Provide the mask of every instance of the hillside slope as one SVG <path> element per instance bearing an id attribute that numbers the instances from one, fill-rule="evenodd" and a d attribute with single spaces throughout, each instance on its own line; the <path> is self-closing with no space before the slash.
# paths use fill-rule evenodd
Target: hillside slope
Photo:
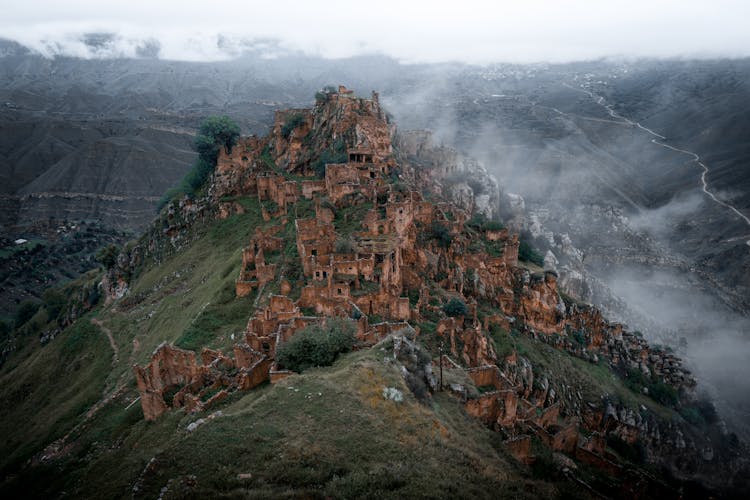
<path id="1" fill-rule="evenodd" d="M 548 497 L 552 496 L 673 497 L 706 494 L 705 487 L 730 496 L 746 489 L 746 448 L 723 428 L 710 403 L 693 396 L 694 379 L 674 354 L 603 318 L 598 310 L 560 292 L 556 273 L 537 267 L 538 256 L 496 220 L 499 194 L 481 165 L 449 149 L 432 145 L 426 133 L 400 134 L 392 144 L 394 130 L 376 96 L 364 100 L 343 87 L 319 92 L 313 108 L 278 112 L 269 136 L 243 138 L 229 152 L 221 151 L 212 180 L 193 198 L 174 199 L 140 239 L 126 246 L 103 277 L 92 274 L 64 291 L 74 299 L 54 311 L 50 302 L 16 330 L 3 347 L 6 359 L 0 371 L 3 491 L 16 496 L 225 496 Z M 293 373 L 276 355 L 310 328 L 335 325 L 334 317 L 355 331 L 356 353 L 342 354 L 333 365 Z M 483 187 L 460 182 L 465 176 L 487 180 Z"/>

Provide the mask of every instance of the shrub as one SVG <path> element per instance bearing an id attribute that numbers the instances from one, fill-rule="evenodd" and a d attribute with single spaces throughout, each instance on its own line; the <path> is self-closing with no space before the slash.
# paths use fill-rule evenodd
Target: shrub
<path id="1" fill-rule="evenodd" d="M 329 95 L 337 92 L 337 87 L 330 85 L 324 87 L 320 91 L 316 92 L 315 97 L 316 101 L 323 101 L 327 100 Z"/>
<path id="2" fill-rule="evenodd" d="M 587 342 L 586 343 L 586 338 L 584 333 L 582 330 L 578 330 L 573 333 L 573 339 L 579 344 L 583 346 L 585 346 Z"/>
<path id="3" fill-rule="evenodd" d="M 279 347 L 276 352 L 276 361 L 283 367 L 297 372 L 301 372 L 308 368 L 318 366 L 329 366 L 335 361 L 339 354 L 352 351 L 355 339 L 355 326 L 352 321 L 339 319 L 329 319 L 325 326 L 315 325 L 308 326 L 297 333 L 287 342 Z"/>
<path id="4" fill-rule="evenodd" d="M 188 172 L 183 180 L 183 187 L 188 193 L 193 193 L 199 189 L 205 182 L 213 171 L 215 166 L 201 158 L 199 158 Z"/>
<path id="5" fill-rule="evenodd" d="M 519 253 L 518 255 L 520 260 L 533 263 L 539 266 L 543 266 L 544 260 L 542 256 L 537 252 L 533 248 L 527 241 L 521 239 L 519 247 Z"/>
<path id="6" fill-rule="evenodd" d="M 118 247 L 114 244 L 110 244 L 110 245 L 100 248 L 97 252 L 95 256 L 95 260 L 103 265 L 107 269 L 113 268 L 116 262 L 119 251 Z"/>
<path id="7" fill-rule="evenodd" d="M 354 246 L 353 241 L 349 238 L 337 238 L 335 242 L 335 253 L 341 253 L 346 254 L 354 252 Z"/>
<path id="8" fill-rule="evenodd" d="M 199 129 L 199 133 L 194 142 L 197 151 L 202 159 L 211 165 L 215 165 L 221 147 L 223 147 L 227 153 L 231 152 L 232 147 L 236 144 L 240 134 L 240 127 L 227 116 L 212 116 L 203 121 Z"/>
<path id="9" fill-rule="evenodd" d="M 688 422 L 695 425 L 704 425 L 706 422 L 702 415 L 698 409 L 694 407 L 684 407 L 679 410 L 680 415 Z"/>
<path id="10" fill-rule="evenodd" d="M 698 411 L 702 417 L 704 421 L 710 424 L 715 424 L 719 419 L 716 409 L 714 405 L 710 400 L 706 399 L 701 399 L 696 402 L 694 406 Z"/>
<path id="11" fill-rule="evenodd" d="M 346 151 L 346 146 L 343 140 L 339 139 L 327 149 L 323 151 L 318 159 L 311 164 L 311 168 L 319 178 L 325 178 L 325 168 L 327 164 L 343 163 L 347 161 L 348 157 Z"/>
<path id="12" fill-rule="evenodd" d="M 288 139 L 290 136 L 293 130 L 297 128 L 301 125 L 306 122 L 304 115 L 300 113 L 296 113 L 291 115 L 284 124 L 281 129 L 281 134 L 283 138 Z"/>
<path id="13" fill-rule="evenodd" d="M 453 317 L 462 316 L 466 316 L 468 312 L 467 306 L 464 301 L 456 298 L 451 298 L 443 307 L 443 311 L 449 316 Z"/>
<path id="14" fill-rule="evenodd" d="M 679 398 L 677 391 L 672 387 L 660 381 L 652 384 L 648 387 L 650 396 L 659 403 L 666 406 L 673 406 L 678 402 Z"/>
<path id="15" fill-rule="evenodd" d="M 431 238 L 437 240 L 440 246 L 447 249 L 450 245 L 452 241 L 452 237 L 448 228 L 444 225 L 436 221 L 431 224 Z"/>
<path id="16" fill-rule="evenodd" d="M 498 221 L 490 220 L 488 221 L 482 225 L 482 229 L 486 231 L 499 231 L 503 229 L 504 229 L 504 225 Z"/>

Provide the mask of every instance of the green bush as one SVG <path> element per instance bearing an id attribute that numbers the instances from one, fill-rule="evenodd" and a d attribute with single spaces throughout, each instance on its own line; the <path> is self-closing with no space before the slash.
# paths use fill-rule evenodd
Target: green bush
<path id="1" fill-rule="evenodd" d="M 652 384 L 648 387 L 650 396 L 660 404 L 671 407 L 677 404 L 679 397 L 677 391 L 672 387 L 660 381 Z"/>
<path id="2" fill-rule="evenodd" d="M 431 238 L 437 240 L 440 246 L 447 249 L 450 245 L 452 241 L 452 237 L 449 230 L 447 226 L 438 222 L 434 221 L 431 226 Z"/>
<path id="3" fill-rule="evenodd" d="M 319 178 L 325 178 L 325 168 L 326 164 L 346 163 L 348 159 L 348 156 L 346 150 L 346 145 L 342 139 L 338 139 L 327 149 L 323 151 L 318 159 L 311 164 L 311 168 Z"/>
<path id="4" fill-rule="evenodd" d="M 227 116 L 212 116 L 203 121 L 199 128 L 199 132 L 195 139 L 194 144 L 200 156 L 203 160 L 211 165 L 215 165 L 222 146 L 228 154 L 232 148 L 236 143 L 240 135 L 240 127 Z"/>
<path id="5" fill-rule="evenodd" d="M 335 252 L 338 253 L 348 254 L 354 252 L 354 244 L 351 238 L 344 238 L 338 237 L 335 242 Z"/>
<path id="6" fill-rule="evenodd" d="M 157 211 L 161 211 L 164 206 L 177 197 L 186 194 L 193 196 L 205 183 L 215 168 L 222 146 L 228 154 L 239 139 L 240 127 L 227 116 L 214 116 L 206 119 L 199 128 L 199 132 L 194 141 L 194 145 L 199 155 L 193 166 L 186 174 L 179 186 L 168 189 L 157 203 Z"/>
<path id="7" fill-rule="evenodd" d="M 300 113 L 296 113 L 291 115 L 284 124 L 281 129 L 281 134 L 283 138 L 288 139 L 290 136 L 293 130 L 297 128 L 301 125 L 306 122 L 304 115 Z"/>
<path id="8" fill-rule="evenodd" d="M 464 301 L 456 298 L 451 298 L 443 307 L 443 311 L 449 316 L 454 317 L 461 316 L 465 316 L 469 313 L 466 305 Z"/>
<path id="9" fill-rule="evenodd" d="M 680 415 L 688 422 L 695 425 L 705 425 L 705 420 L 700 412 L 697 408 L 693 407 L 684 407 L 679 410 Z"/>
<path id="10" fill-rule="evenodd" d="M 308 326 L 295 334 L 290 340 L 279 347 L 276 352 L 276 360 L 280 366 L 297 372 L 301 372 L 308 368 L 318 366 L 329 366 L 335 361 L 339 354 L 351 351 L 354 345 L 356 328 L 352 321 L 340 319 L 329 319 L 325 326 L 315 325 Z"/>
<path id="11" fill-rule="evenodd" d="M 323 101 L 327 100 L 329 95 L 337 92 L 337 87 L 330 85 L 324 87 L 320 91 L 316 92 L 315 97 L 316 101 Z"/>
<path id="12" fill-rule="evenodd" d="M 490 220 L 488 221 L 482 225 L 482 229 L 486 231 L 499 231 L 503 229 L 504 229 L 504 225 L 498 221 Z"/>
<path id="13" fill-rule="evenodd" d="M 519 247 L 519 260 L 533 263 L 541 267 L 544 263 L 543 257 L 537 252 L 533 248 L 527 241 L 521 239 Z"/>
<path id="14" fill-rule="evenodd" d="M 103 265 L 107 269 L 113 268 L 116 262 L 119 251 L 118 247 L 114 244 L 110 244 L 110 245 L 100 248 L 97 252 L 95 256 L 95 260 Z"/>

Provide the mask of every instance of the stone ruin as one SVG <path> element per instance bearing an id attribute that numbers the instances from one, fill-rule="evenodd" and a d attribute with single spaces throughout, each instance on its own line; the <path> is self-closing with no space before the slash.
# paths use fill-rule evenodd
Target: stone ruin
<path id="1" fill-rule="evenodd" d="M 269 283 L 280 283 L 280 293 L 269 296 L 266 305 L 256 309 L 231 356 L 206 348 L 198 355 L 166 344 L 159 347 L 146 367 L 134 367 L 145 418 L 152 421 L 171 407 L 195 411 L 207 408 L 235 390 L 248 390 L 267 380 L 275 382 L 290 374 L 273 362 L 276 349 L 301 329 L 336 316 L 356 319 L 358 339 L 363 346 L 372 345 L 392 332 L 420 323 L 426 317 L 444 316 L 439 307 L 431 303 L 426 277 L 440 285 L 443 294 L 465 300 L 469 312 L 463 317 L 441 317 L 434 332 L 449 348 L 449 355 L 459 360 L 477 387 L 492 388 L 465 403 L 467 412 L 505 435 L 508 448 L 521 462 L 531 462 L 530 439 L 532 435 L 556 450 L 604 468 L 618 468 L 604 449 L 602 434 L 609 432 L 631 439 L 633 434 L 626 424 L 590 409 L 585 419 L 565 406 L 550 387 L 534 389 L 532 368 L 514 355 L 499 361 L 486 331 L 494 325 L 509 330 L 520 324 L 522 332 L 591 362 L 603 358 L 615 367 L 634 368 L 655 376 L 676 389 L 689 389 L 696 383 L 676 357 L 650 348 L 644 340 L 605 320 L 596 308 L 565 303 L 559 295 L 555 272 L 536 274 L 518 266 L 519 237 L 504 229 L 468 228 L 471 211 L 449 202 L 427 200 L 422 192 L 440 194 L 434 180 L 453 174 L 456 168 L 444 168 L 441 157 L 453 165 L 459 163 L 454 154 L 428 152 L 421 137 L 404 146 L 408 156 L 397 163 L 390 140 L 392 131 L 374 93 L 372 99 L 359 99 L 343 87 L 320 98 L 314 109 L 277 112 L 273 131 L 267 139 L 245 138 L 229 153 L 221 151 L 212 188 L 218 218 L 242 211 L 241 205 L 225 199 L 238 195 L 256 197 L 261 204 L 263 219 L 275 223 L 256 228 L 242 252 L 242 264 L 236 283 L 237 297 L 262 292 Z M 347 137 L 346 162 L 326 164 L 324 179 L 311 177 L 310 157 L 304 142 L 313 135 L 323 144 L 331 137 Z M 279 265 L 265 261 L 268 254 L 281 251 L 285 243 L 278 235 L 286 224 L 293 224 L 303 278 L 293 286 L 280 275 Z M 359 206 L 365 211 L 356 229 L 345 234 L 337 226 L 336 211 Z M 304 199 L 314 201 L 315 217 L 293 217 L 295 204 Z M 489 304 L 499 312 L 479 320 L 477 301 Z M 293 131 L 283 129 L 292 115 L 301 117 Z M 432 158 L 426 165 L 412 162 L 416 154 Z M 442 241 L 429 233 L 437 227 L 449 237 Z M 594 432 L 586 439 L 579 432 L 580 424 Z M 406 291 L 420 291 L 416 303 L 411 302 Z M 576 334 L 584 343 L 571 339 Z"/>

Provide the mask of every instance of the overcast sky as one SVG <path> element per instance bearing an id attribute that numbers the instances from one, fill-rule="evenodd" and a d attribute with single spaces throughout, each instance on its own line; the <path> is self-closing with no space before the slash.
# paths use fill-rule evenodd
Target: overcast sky
<path id="1" fill-rule="evenodd" d="M 147 39 L 157 40 L 159 58 L 189 60 L 215 60 L 236 56 L 247 39 L 272 38 L 280 40 L 282 49 L 329 57 L 343 57 L 364 53 L 383 53 L 408 62 L 462 61 L 475 63 L 585 60 L 604 56 L 649 57 L 737 57 L 750 55 L 750 0 L 525 0 L 503 1 L 458 0 L 454 2 L 397 0 L 348 1 L 276 0 L 251 1 L 233 0 L 137 0 L 121 1 L 99 0 L 1 0 L 0 37 L 11 38 L 51 56 L 58 53 L 88 57 L 120 55 L 134 56 Z M 118 38 L 96 51 L 81 41 L 82 32 L 115 32 Z"/>

